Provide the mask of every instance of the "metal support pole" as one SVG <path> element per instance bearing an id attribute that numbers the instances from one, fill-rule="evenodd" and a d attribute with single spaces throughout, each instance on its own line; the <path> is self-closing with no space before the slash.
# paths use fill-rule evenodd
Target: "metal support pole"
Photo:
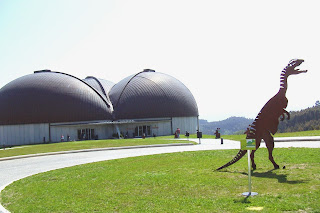
<path id="1" fill-rule="evenodd" d="M 249 184 L 248 182 L 249 190 L 249 197 L 251 194 L 251 170 L 250 155 L 250 150 L 246 151 L 248 152 L 248 180 Z"/>
<path id="2" fill-rule="evenodd" d="M 250 150 L 247 150 L 248 158 L 248 180 L 249 192 L 245 192 L 241 194 L 248 197 L 250 196 L 254 196 L 259 194 L 255 192 L 251 192 L 251 169 L 250 154 Z"/>

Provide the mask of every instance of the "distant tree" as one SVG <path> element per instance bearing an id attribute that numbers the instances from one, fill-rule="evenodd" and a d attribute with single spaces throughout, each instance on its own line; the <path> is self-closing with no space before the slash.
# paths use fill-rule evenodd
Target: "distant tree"
<path id="1" fill-rule="evenodd" d="M 320 105 L 320 101 L 318 99 L 315 104 L 315 107 L 319 107 Z"/>

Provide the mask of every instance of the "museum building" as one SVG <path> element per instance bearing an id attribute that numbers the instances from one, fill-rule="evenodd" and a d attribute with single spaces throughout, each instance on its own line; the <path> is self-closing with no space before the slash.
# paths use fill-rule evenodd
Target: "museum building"
<path id="1" fill-rule="evenodd" d="M 169 75 L 147 69 L 136 74 L 127 77 L 116 84 L 109 81 L 90 76 L 82 80 L 74 76 L 64 73 L 47 70 L 36 71 L 32 74 L 26 75 L 12 81 L 0 89 L 0 146 L 9 146 L 52 142 L 99 139 L 106 139 L 121 136 L 130 138 L 134 137 L 172 135 L 178 127 L 182 134 L 187 131 L 194 134 L 199 127 L 198 108 L 195 100 L 189 89 L 180 81 Z"/>

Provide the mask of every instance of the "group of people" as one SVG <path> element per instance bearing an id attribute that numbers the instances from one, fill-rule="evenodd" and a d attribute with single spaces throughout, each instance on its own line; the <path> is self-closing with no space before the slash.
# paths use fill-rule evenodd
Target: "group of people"
<path id="1" fill-rule="evenodd" d="M 180 129 L 178 127 L 177 130 L 175 132 L 175 138 L 180 138 Z"/>
<path id="2" fill-rule="evenodd" d="M 64 142 L 64 135 L 61 135 L 61 142 Z M 70 141 L 70 137 L 71 136 L 67 135 L 67 142 Z"/>
<path id="3" fill-rule="evenodd" d="M 220 128 L 217 128 L 214 134 L 216 135 L 216 139 L 220 138 L 221 137 L 220 132 Z M 180 134 L 181 132 L 180 128 L 176 128 L 178 129 L 175 132 L 175 138 L 180 138 Z M 64 142 L 64 135 L 61 135 L 61 142 Z M 70 137 L 71 136 L 67 135 L 67 141 L 70 141 Z M 187 137 L 189 136 L 189 132 L 186 131 L 186 135 Z M 147 137 L 145 135 L 145 133 L 143 133 L 142 138 L 143 138 Z M 128 137 L 128 132 L 127 131 L 125 139 L 126 138 Z M 155 133 L 153 136 L 155 137 Z M 85 138 L 85 133 L 84 136 Z"/>
<path id="4" fill-rule="evenodd" d="M 214 134 L 215 136 L 216 134 L 216 139 L 219 139 L 221 137 L 220 128 L 217 128 Z"/>

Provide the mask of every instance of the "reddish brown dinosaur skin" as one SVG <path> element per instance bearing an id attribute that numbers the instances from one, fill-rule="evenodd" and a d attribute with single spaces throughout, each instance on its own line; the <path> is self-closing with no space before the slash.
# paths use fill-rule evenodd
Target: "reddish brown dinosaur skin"
<path id="1" fill-rule="evenodd" d="M 268 101 L 261 110 L 257 116 L 254 121 L 249 127 L 245 133 L 247 135 L 247 139 L 256 139 L 256 150 L 252 151 L 250 156 L 252 164 L 252 168 L 256 170 L 256 165 L 254 161 L 254 155 L 255 151 L 259 148 L 262 138 L 265 142 L 269 155 L 269 159 L 273 164 L 275 169 L 279 169 L 279 165 L 274 161 L 272 153 L 274 148 L 274 140 L 273 135 L 278 131 L 279 118 L 283 121 L 285 117 L 285 114 L 287 114 L 289 120 L 291 115 L 284 109 L 287 107 L 288 101 L 286 97 L 287 83 L 287 78 L 291 75 L 293 75 L 307 72 L 307 70 L 301 70 L 295 68 L 305 61 L 301 59 L 295 59 L 290 61 L 288 65 L 284 69 L 281 74 L 280 81 L 280 88 L 277 94 Z M 247 151 L 245 150 L 240 150 L 236 156 L 231 161 L 217 169 L 218 170 L 225 168 L 235 163 L 245 155 Z"/>

